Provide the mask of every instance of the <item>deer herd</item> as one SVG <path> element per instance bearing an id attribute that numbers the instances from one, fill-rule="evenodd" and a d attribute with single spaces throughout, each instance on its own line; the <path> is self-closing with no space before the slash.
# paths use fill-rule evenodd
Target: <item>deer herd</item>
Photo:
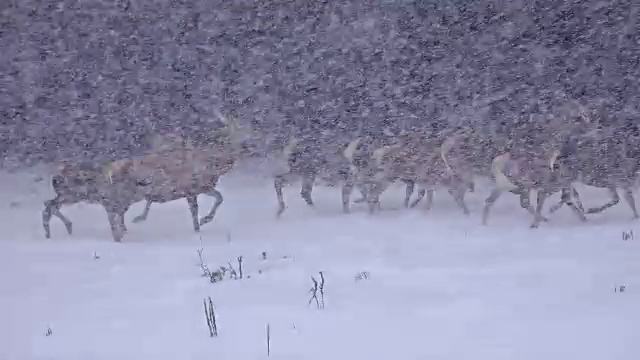
<path id="1" fill-rule="evenodd" d="M 308 205 L 313 206 L 312 192 L 314 184 L 320 179 L 341 187 L 343 211 L 349 213 L 352 193 L 356 189 L 362 196 L 353 202 L 366 203 L 371 214 L 380 208 L 380 196 L 392 183 L 400 181 L 406 185 L 405 207 L 415 207 L 426 197 L 426 207 L 430 209 L 436 188 L 446 189 L 464 213 L 469 214 L 465 199 L 465 193 L 475 191 L 474 178 L 487 176 L 493 184 L 482 214 L 482 224 L 487 224 L 491 207 L 503 193 L 509 192 L 519 196 L 520 204 L 532 217 L 532 229 L 548 219 L 541 214 L 545 201 L 552 194 L 560 192 L 560 201 L 549 209 L 550 214 L 567 204 L 582 222 L 587 220 L 586 215 L 601 212 L 619 202 L 618 190 L 622 190 L 635 218 L 639 218 L 632 192 L 640 172 L 640 139 L 620 128 L 595 126 L 585 111 L 563 114 L 558 126 L 540 126 L 540 120 L 531 119 L 526 124 L 530 126 L 538 121 L 535 131 L 515 127 L 512 133 L 490 134 L 467 126 L 435 131 L 420 129 L 405 130 L 384 140 L 364 135 L 334 146 L 320 147 L 314 139 L 292 138 L 278 151 L 277 159 L 280 165 L 273 175 L 278 206 L 277 217 L 282 216 L 286 208 L 283 192 L 285 185 L 300 179 L 302 197 Z M 224 197 L 216 188 L 220 178 L 231 171 L 246 153 L 242 147 L 243 132 L 237 121 L 218 114 L 225 127 L 214 132 L 205 145 L 195 145 L 181 139 L 164 138 L 146 154 L 101 164 L 69 162 L 61 163 L 51 181 L 56 197 L 46 202 L 42 217 L 46 238 L 50 237 L 50 218 L 55 215 L 65 224 L 68 234 L 72 234 L 72 223 L 60 211 L 62 205 L 84 202 L 99 204 L 106 209 L 114 241 L 120 242 L 126 230 L 124 215 L 131 205 L 140 201 L 146 202 L 143 213 L 134 218 L 134 222 L 145 221 L 153 203 L 162 203 L 183 198 L 187 200 L 195 232 L 199 231 L 201 226 L 212 221 Z M 591 186 L 608 189 L 612 200 L 602 206 L 585 209 L 575 188 L 578 182 Z M 207 215 L 200 219 L 197 197 L 202 194 L 211 195 L 216 200 Z M 535 206 L 531 205 L 530 196 L 533 189 L 537 195 Z M 411 197 L 417 186 L 417 198 L 411 202 Z"/>

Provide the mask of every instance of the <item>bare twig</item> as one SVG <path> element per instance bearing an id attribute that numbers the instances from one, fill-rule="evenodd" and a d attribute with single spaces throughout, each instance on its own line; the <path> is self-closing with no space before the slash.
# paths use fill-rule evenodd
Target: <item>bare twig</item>
<path id="1" fill-rule="evenodd" d="M 325 280 L 324 275 L 322 271 L 319 272 L 319 273 L 321 281 L 319 286 L 320 296 L 320 308 L 324 308 L 324 288 Z"/>
<path id="2" fill-rule="evenodd" d="M 309 306 L 315 299 L 317 308 L 320 308 L 320 305 L 319 300 L 317 296 L 319 285 L 316 279 L 312 276 L 311 279 L 313 283 L 313 286 L 309 291 L 312 295 L 309 301 Z"/>
<path id="3" fill-rule="evenodd" d="M 200 241 L 200 248 L 197 250 L 199 258 L 200 263 L 200 267 L 203 273 L 202 275 L 203 277 L 207 277 L 212 281 L 210 282 L 214 282 L 213 280 L 214 276 L 205 263 L 204 258 L 203 252 L 204 250 L 202 237 L 201 235 L 199 239 Z"/>
<path id="4" fill-rule="evenodd" d="M 200 267 L 202 271 L 202 276 L 212 278 L 212 273 L 207 266 L 204 261 L 203 254 L 203 249 L 201 248 L 197 250 L 199 258 L 200 263 Z"/>
<path id="5" fill-rule="evenodd" d="M 208 304 L 206 299 L 203 300 L 206 320 L 209 331 L 211 337 L 216 337 L 218 334 L 216 319 L 215 315 L 214 308 L 212 301 L 210 297 L 208 297 Z"/>
<path id="6" fill-rule="evenodd" d="M 266 330 L 266 337 L 267 353 L 268 358 L 270 355 L 270 325 L 271 324 L 267 323 Z"/>
<path id="7" fill-rule="evenodd" d="M 366 271 L 362 272 L 360 272 L 360 273 L 356 275 L 355 280 L 358 281 L 365 280 L 369 279 L 370 273 Z"/>
<path id="8" fill-rule="evenodd" d="M 228 263 L 230 275 L 228 276 L 232 279 L 238 279 L 238 276 L 236 271 L 231 264 L 230 260 Z"/>

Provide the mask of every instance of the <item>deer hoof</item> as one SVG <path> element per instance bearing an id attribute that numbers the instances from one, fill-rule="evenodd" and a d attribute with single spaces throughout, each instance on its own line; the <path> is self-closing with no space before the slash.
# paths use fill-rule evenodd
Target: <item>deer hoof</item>
<path id="1" fill-rule="evenodd" d="M 147 219 L 143 216 L 137 216 L 133 218 L 132 222 L 135 223 L 139 223 L 144 221 Z"/>
<path id="2" fill-rule="evenodd" d="M 201 218 L 199 222 L 200 226 L 204 225 L 212 221 L 213 220 L 213 216 L 206 216 L 202 218 Z"/>

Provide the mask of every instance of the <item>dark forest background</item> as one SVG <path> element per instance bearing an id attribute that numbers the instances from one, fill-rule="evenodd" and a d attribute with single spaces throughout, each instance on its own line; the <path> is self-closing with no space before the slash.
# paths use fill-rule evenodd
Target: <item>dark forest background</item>
<path id="1" fill-rule="evenodd" d="M 292 133 L 336 140 L 361 130 L 376 135 L 409 126 L 441 127 L 450 124 L 470 123 L 488 129 L 508 126 L 521 117 L 547 112 L 566 101 L 577 101 L 603 113 L 602 122 L 638 122 L 640 86 L 640 2 L 629 0 L 596 0 L 574 1 L 544 0 L 426 0 L 422 1 L 394 0 L 268 0 L 4 0 L 0 2 L 0 150 L 6 160 L 25 164 L 67 158 L 91 159 L 120 157 L 146 150 L 145 134 L 175 132 L 191 138 L 219 126 L 215 110 L 234 115 L 253 126 L 257 150 Z"/>

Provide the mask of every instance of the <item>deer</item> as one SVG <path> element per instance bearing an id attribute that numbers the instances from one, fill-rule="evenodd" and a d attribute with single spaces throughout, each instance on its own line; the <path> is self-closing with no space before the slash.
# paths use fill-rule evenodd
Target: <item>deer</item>
<path id="1" fill-rule="evenodd" d="M 297 179 L 301 179 L 301 196 L 308 206 L 314 207 L 312 192 L 315 182 L 320 178 L 332 185 L 341 184 L 342 205 L 344 213 L 350 213 L 350 197 L 353 189 L 357 184 L 356 172 L 357 165 L 354 161 L 358 147 L 363 139 L 358 137 L 344 144 L 333 147 L 334 151 L 328 151 L 315 146 L 314 141 L 305 141 L 292 136 L 279 155 L 280 165 L 274 175 L 274 188 L 277 196 L 278 206 L 276 217 L 280 218 L 286 209 L 283 191 L 285 185 Z"/>
<path id="2" fill-rule="evenodd" d="M 126 179 L 120 179 L 116 182 L 106 174 L 106 165 L 83 162 L 61 161 L 57 169 L 57 173 L 52 177 L 51 184 L 56 195 L 53 199 L 45 201 L 42 216 L 43 226 L 45 233 L 45 238 L 51 238 L 50 221 L 52 216 L 58 217 L 64 224 L 69 235 L 73 232 L 72 222 L 60 211 L 62 206 L 85 202 L 102 205 L 107 213 L 113 238 L 117 242 L 121 241 L 123 233 L 127 231 L 124 221 L 124 215 L 134 200 L 142 200 L 139 194 L 138 187 L 142 185 Z"/>
<path id="3" fill-rule="evenodd" d="M 415 207 L 426 194 L 427 198 L 427 209 L 430 209 L 436 187 L 441 186 L 447 187 L 450 193 L 466 215 L 470 212 L 464 201 L 464 194 L 469 188 L 467 183 L 462 179 L 454 174 L 448 173 L 443 163 L 439 157 L 437 147 L 438 141 L 431 138 L 420 132 L 404 133 L 397 143 L 380 147 L 373 151 L 370 164 L 364 172 L 369 213 L 374 213 L 376 209 L 380 207 L 379 197 L 395 180 L 401 180 L 407 184 L 407 189 L 405 199 L 405 207 Z M 416 184 L 419 188 L 418 199 L 408 206 L 410 196 Z"/>
<path id="4" fill-rule="evenodd" d="M 628 136 L 621 141 L 618 135 L 620 129 L 611 127 L 604 129 L 600 128 L 592 130 L 584 134 L 568 137 L 555 153 L 551 163 L 556 175 L 565 181 L 566 185 L 562 190 L 562 194 L 560 202 L 550 208 L 550 213 L 557 211 L 561 206 L 567 204 L 573 199 L 579 199 L 579 195 L 573 186 L 574 182 L 580 182 L 588 186 L 607 189 L 612 199 L 603 205 L 583 210 L 586 214 L 595 214 L 600 213 L 618 204 L 620 200 L 618 189 L 623 190 L 623 196 L 632 211 L 633 220 L 640 218 L 637 209 L 633 193 L 640 171 L 640 143 L 637 138 Z"/>
<path id="5" fill-rule="evenodd" d="M 146 220 L 153 203 L 163 203 L 184 198 L 187 202 L 191 215 L 194 232 L 199 232 L 202 226 L 212 221 L 224 199 L 220 191 L 216 189 L 220 177 L 232 170 L 240 154 L 240 133 L 237 120 L 228 118 L 219 113 L 218 115 L 224 125 L 223 129 L 215 132 L 212 141 L 205 146 L 194 146 L 188 142 L 176 143 L 154 149 L 151 153 L 145 155 L 127 158 L 112 162 L 107 169 L 109 174 L 133 179 L 138 183 L 144 183 L 140 190 L 144 192 L 145 207 L 142 213 L 134 218 L 134 222 L 138 223 Z M 211 195 L 216 200 L 206 216 L 198 219 L 199 208 L 197 198 L 201 194 Z"/>
<path id="6" fill-rule="evenodd" d="M 550 221 L 542 215 L 545 200 L 555 192 L 561 191 L 560 207 L 563 203 L 569 206 L 582 223 L 587 221 L 584 209 L 576 190 L 572 185 L 574 178 L 572 174 L 567 172 L 567 167 L 558 168 L 561 153 L 561 148 L 566 142 L 567 135 L 578 130 L 589 122 L 583 107 L 569 105 L 556 109 L 551 114 L 554 119 L 560 119 L 559 124 L 546 127 L 540 132 L 540 126 L 546 118 L 529 116 L 529 121 L 525 122 L 524 129 L 515 129 L 516 133 L 509 134 L 506 139 L 507 146 L 492 160 L 491 171 L 495 186 L 485 203 L 482 224 L 487 224 L 490 209 L 502 192 L 508 191 L 520 195 L 520 202 L 522 207 L 527 209 L 534 217 L 531 228 L 537 228 L 541 222 Z M 533 212 L 529 199 L 531 190 L 537 190 L 537 203 Z M 536 125 L 536 129 L 527 128 Z"/>

